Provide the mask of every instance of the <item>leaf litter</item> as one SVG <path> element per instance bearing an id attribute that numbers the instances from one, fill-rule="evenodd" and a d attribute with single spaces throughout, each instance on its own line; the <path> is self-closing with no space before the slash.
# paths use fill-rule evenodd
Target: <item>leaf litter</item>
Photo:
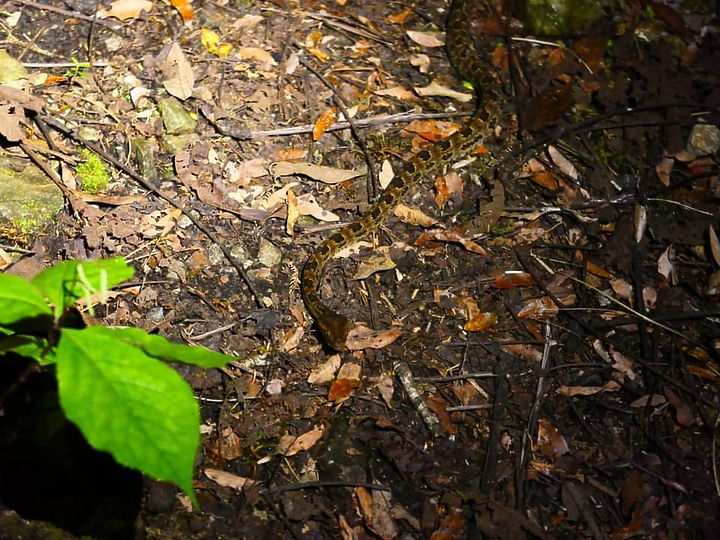
<path id="1" fill-rule="evenodd" d="M 70 129 L 89 136 L 133 169 L 133 141 L 150 139 L 158 186 L 172 195 L 179 211 L 117 167 L 105 193 L 80 197 L 77 218 L 61 213 L 56 230 L 27 244 L 46 260 L 122 255 L 135 263 L 142 284 L 117 293 L 99 319 L 115 325 L 150 326 L 175 341 L 198 337 L 208 347 L 238 355 L 238 367 L 225 369 L 214 386 L 194 383 L 209 429 L 203 434 L 196 488 L 202 495 L 202 509 L 186 508 L 176 496 L 164 508 L 150 503 L 141 518 L 147 538 L 266 537 L 399 537 L 470 538 L 472 529 L 496 538 L 555 537 L 570 534 L 597 538 L 699 534 L 717 529 L 717 487 L 712 475 L 713 437 L 718 411 L 718 147 L 717 50 L 711 19 L 700 11 L 692 18 L 653 3 L 654 18 L 629 6 L 614 15 L 619 24 L 556 46 L 523 37 L 527 21 L 476 21 L 488 37 L 510 28 L 523 40 L 486 44 L 501 86 L 519 105 L 468 166 L 423 180 L 376 235 L 332 268 L 320 292 L 345 314 L 374 325 L 358 327 L 346 357 L 328 357 L 299 298 L 300 268 L 327 228 L 351 221 L 369 207 L 361 149 L 347 129 L 334 131 L 334 123 L 379 118 L 405 111 L 446 113 L 449 118 L 400 127 L 385 123 L 362 129 L 374 167 L 390 169 L 461 122 L 468 96 L 442 53 L 442 1 L 414 9 L 366 1 L 364 11 L 331 3 L 324 12 L 262 3 L 246 9 L 116 1 L 103 13 L 94 41 L 93 59 L 108 62 L 85 80 L 50 66 L 23 80 L 19 90 L 0 89 L 6 140 L 49 146 L 43 157 L 71 167 L 83 140 L 55 132 L 51 148 L 32 122 L 46 107 Z M 192 120 L 186 132 L 169 133 L 157 106 L 169 93 Z M 335 90 L 335 96 L 297 61 L 303 50 Z M 218 246 L 226 247 L 256 286 L 251 292 Z M 3 232 L 0 261 L 14 261 L 13 238 Z M 217 244 L 199 231 L 183 211 L 200 218 L 216 235 Z M 259 263 L 260 243 L 277 251 L 274 263 Z M 228 124 L 242 133 L 270 133 L 241 139 L 226 136 Z M 339 118 L 336 99 L 346 100 L 352 119 Z M 58 56 L 80 54 L 58 37 Z M 291 132 L 297 124 L 316 129 L 313 137 Z M 26 62 L 46 61 L 39 49 L 30 49 Z M 85 23 L 58 19 L 57 29 Z M 177 20 L 175 37 L 161 20 Z M 488 206 L 492 216 L 475 221 Z"/>

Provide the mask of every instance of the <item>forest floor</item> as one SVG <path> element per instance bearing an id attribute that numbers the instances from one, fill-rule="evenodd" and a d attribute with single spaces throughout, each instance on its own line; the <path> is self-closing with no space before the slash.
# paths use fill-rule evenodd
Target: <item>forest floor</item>
<path id="1" fill-rule="evenodd" d="M 455 168 L 423 178 L 376 234 L 332 263 L 320 291 L 332 308 L 369 327 L 339 356 L 325 346 L 299 295 L 301 268 L 325 236 L 361 215 L 382 187 L 372 186 L 368 165 L 386 179 L 417 151 L 459 127 L 473 110 L 473 94 L 454 73 L 442 46 L 446 2 L 419 2 L 195 2 L 185 24 L 178 8 L 154 1 L 150 12 L 92 21 L 94 3 L 77 0 L 54 10 L 26 1 L 0 1 L 3 14 L 22 13 L 14 27 L 4 20 L 4 48 L 34 76 L 32 93 L 43 100 L 44 112 L 27 114 L 48 129 L 26 129 L 26 141 L 56 149 L 42 155 L 74 190 L 83 186 L 74 169 L 86 145 L 106 163 L 112 179 L 102 193 L 69 199 L 54 225 L 38 235 L 3 229 L 2 258 L 22 276 L 60 260 L 123 256 L 137 268 L 135 278 L 94 311 L 98 323 L 136 327 L 238 357 L 222 371 L 179 368 L 201 404 L 203 434 L 194 483 L 201 508 L 194 509 L 173 485 L 145 479 L 132 525 L 139 538 L 432 538 L 720 538 L 717 435 L 720 406 L 720 278 L 718 151 L 720 144 L 720 33 L 711 13 L 680 13 L 666 6 L 627 2 L 572 35 L 537 37 L 499 2 L 496 16 L 473 21 L 502 97 L 500 124 L 489 127 L 484 147 Z M 77 494 L 85 519 L 56 522 L 72 534 L 127 539 L 127 529 L 98 525 L 93 496 Z M 22 516 L 43 519 L 40 507 L 60 504 L 49 498 L 15 510 Z M 343 123 L 343 107 L 353 119 L 355 135 Z M 8 142 L 3 151 L 22 155 L 22 149 Z"/>

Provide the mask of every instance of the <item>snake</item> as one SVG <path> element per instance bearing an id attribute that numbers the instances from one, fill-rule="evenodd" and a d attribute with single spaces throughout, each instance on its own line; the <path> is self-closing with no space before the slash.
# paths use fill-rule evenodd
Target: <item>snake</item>
<path id="1" fill-rule="evenodd" d="M 452 0 L 446 22 L 446 52 L 451 64 L 461 77 L 472 84 L 475 94 L 475 108 L 473 114 L 465 124 L 446 139 L 442 139 L 419 151 L 406 161 L 369 209 L 356 220 L 335 232 L 325 239 L 308 258 L 303 268 L 300 281 L 301 295 L 307 309 L 315 321 L 325 343 L 334 350 L 340 352 L 347 350 L 346 344 L 351 322 L 349 318 L 331 308 L 322 300 L 319 290 L 328 262 L 341 250 L 361 240 L 377 230 L 394 209 L 404 198 L 409 189 L 422 179 L 468 156 L 483 143 L 496 119 L 496 82 L 491 69 L 475 45 L 471 24 L 481 6 L 479 0 Z"/>

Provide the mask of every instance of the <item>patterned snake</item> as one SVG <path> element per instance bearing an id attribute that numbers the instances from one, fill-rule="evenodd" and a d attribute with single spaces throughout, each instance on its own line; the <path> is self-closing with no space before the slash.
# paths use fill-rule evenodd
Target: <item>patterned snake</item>
<path id="1" fill-rule="evenodd" d="M 327 344 L 335 350 L 344 352 L 351 320 L 326 306 L 318 293 L 327 263 L 337 252 L 367 236 L 378 228 L 401 201 L 409 189 L 423 177 L 433 174 L 444 167 L 469 155 L 481 144 L 494 123 L 495 94 L 494 89 L 497 83 L 491 74 L 489 67 L 476 49 L 471 24 L 480 6 L 479 0 L 453 0 L 448 15 L 446 26 L 446 50 L 451 63 L 458 73 L 473 85 L 476 95 L 476 106 L 474 114 L 466 124 L 448 138 L 437 142 L 415 154 L 400 170 L 369 210 L 355 221 L 325 239 L 307 261 L 303 269 L 301 280 L 301 293 L 306 307 L 315 320 Z"/>

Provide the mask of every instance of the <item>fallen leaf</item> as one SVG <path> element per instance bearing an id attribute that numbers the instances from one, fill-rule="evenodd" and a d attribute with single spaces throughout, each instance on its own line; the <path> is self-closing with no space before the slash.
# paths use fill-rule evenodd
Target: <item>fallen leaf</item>
<path id="1" fill-rule="evenodd" d="M 411 7 L 406 7 L 403 11 L 389 15 L 385 18 L 387 22 L 393 24 L 404 24 L 409 17 L 415 12 Z"/>
<path id="2" fill-rule="evenodd" d="M 489 285 L 495 288 L 502 289 L 513 289 L 519 287 L 526 287 L 535 285 L 535 282 L 531 275 L 525 272 L 519 271 L 506 271 Z"/>
<path id="3" fill-rule="evenodd" d="M 312 385 L 324 384 L 333 380 L 335 373 L 340 366 L 341 360 L 339 355 L 336 354 L 331 356 L 321 365 L 312 371 L 308 377 L 307 382 Z"/>
<path id="4" fill-rule="evenodd" d="M 325 429 L 323 426 L 317 426 L 312 430 L 297 437 L 283 453 L 286 456 L 291 456 L 303 451 L 307 450 L 313 446 L 323 436 Z"/>
<path id="5" fill-rule="evenodd" d="M 462 231 L 455 229 L 439 229 L 428 231 L 420 235 L 415 244 L 421 247 L 431 241 L 449 242 L 461 244 L 466 250 L 483 255 L 487 254 L 485 250 Z"/>
<path id="6" fill-rule="evenodd" d="M 362 350 L 367 348 L 378 349 L 385 347 L 393 342 L 403 334 L 398 327 L 392 327 L 386 330 L 374 331 L 362 324 L 357 324 L 349 333 L 346 345 L 349 350 Z"/>
<path id="7" fill-rule="evenodd" d="M 116 0 L 110 4 L 110 10 L 100 9 L 97 12 L 97 18 L 104 19 L 111 17 L 121 20 L 125 20 L 139 17 L 142 11 L 148 12 L 149 13 L 153 5 L 153 2 L 149 0 Z"/>
<path id="8" fill-rule="evenodd" d="M 368 258 L 364 260 L 358 265 L 352 278 L 355 280 L 362 280 L 378 272 L 389 270 L 397 266 L 390 256 L 390 252 L 391 246 L 384 246 L 379 248 Z"/>
<path id="9" fill-rule="evenodd" d="M 497 314 L 493 312 L 484 312 L 477 314 L 469 321 L 464 325 L 463 329 L 467 331 L 483 331 L 497 324 Z"/>
<path id="10" fill-rule="evenodd" d="M 193 14 L 192 8 L 187 0 L 170 0 L 171 5 L 177 9 L 181 16 L 183 20 L 184 24 L 188 25 L 192 22 Z"/>
<path id="11" fill-rule="evenodd" d="M 179 99 L 184 100 L 191 97 L 195 80 L 191 64 L 187 59 L 178 43 L 174 42 L 167 51 L 163 60 L 162 69 L 164 76 L 163 87 L 171 94 Z"/>
<path id="12" fill-rule="evenodd" d="M 333 107 L 326 110 L 320 114 L 314 125 L 312 134 L 313 136 L 313 141 L 317 141 L 326 131 L 329 127 L 333 125 L 337 119 L 338 107 Z"/>
<path id="13" fill-rule="evenodd" d="M 236 475 L 222 470 L 208 468 L 203 471 L 206 477 L 219 485 L 239 490 L 247 486 L 249 487 L 256 484 L 254 480 Z"/>
<path id="14" fill-rule="evenodd" d="M 551 458 L 559 458 L 570 450 L 564 438 L 550 421 L 544 418 L 538 419 L 538 430 L 537 443 L 544 455 Z"/>
<path id="15" fill-rule="evenodd" d="M 399 218 L 403 222 L 409 224 L 426 228 L 437 225 L 438 221 L 424 213 L 419 208 L 407 206 L 405 204 L 401 203 L 394 208 L 394 215 Z"/>
<path id="16" fill-rule="evenodd" d="M 584 396 L 592 395 L 603 392 L 615 392 L 622 388 L 620 384 L 614 381 L 608 381 L 603 387 L 583 387 L 561 386 L 556 390 L 557 394 L 570 397 L 578 395 L 586 395 Z"/>
<path id="17" fill-rule="evenodd" d="M 365 173 L 361 171 L 355 171 L 321 166 L 305 162 L 293 162 L 282 161 L 271 164 L 269 171 L 272 175 L 277 177 L 293 175 L 297 174 L 307 176 L 315 180 L 332 185 L 339 184 L 351 179 L 364 175 Z"/>
<path id="18" fill-rule="evenodd" d="M 442 34 L 438 33 L 411 31 L 406 31 L 406 33 L 410 39 L 421 46 L 433 48 L 443 47 L 445 43 L 443 39 L 441 39 Z"/>

